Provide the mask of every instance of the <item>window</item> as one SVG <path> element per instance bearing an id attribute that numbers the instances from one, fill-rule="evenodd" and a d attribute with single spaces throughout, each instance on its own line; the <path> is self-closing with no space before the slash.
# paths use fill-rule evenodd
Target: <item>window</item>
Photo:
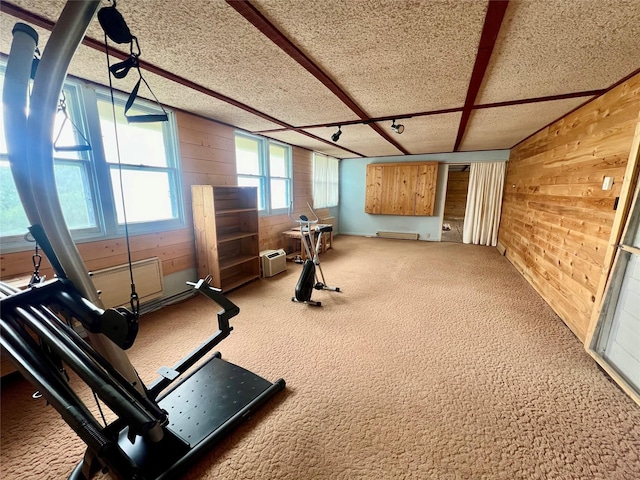
<path id="1" fill-rule="evenodd" d="M 166 122 L 140 123 L 128 123 L 124 115 L 124 100 L 116 100 L 116 109 L 117 143 L 113 118 L 113 111 L 110 98 L 98 96 L 97 103 L 105 160 L 108 166 L 118 225 L 123 225 L 126 219 L 128 223 L 158 222 L 169 221 L 179 218 L 178 173 L 174 160 L 175 156 L 171 154 L 172 144 L 166 140 L 173 138 L 170 129 L 171 125 Z M 129 115 L 141 115 L 158 112 L 152 109 L 133 108 L 129 110 Z"/>
<path id="2" fill-rule="evenodd" d="M 339 199 L 339 161 L 335 158 L 326 156 L 318 153 L 314 153 L 313 162 L 313 199 L 315 208 L 323 208 L 337 206 Z"/>
<path id="3" fill-rule="evenodd" d="M 258 196 L 259 210 L 268 215 L 286 213 L 292 200 L 292 170 L 291 147 L 265 138 L 237 132 L 235 136 L 236 150 L 236 158 L 238 181 L 238 186 L 253 186 L 258 187 Z"/>
<path id="4" fill-rule="evenodd" d="M 55 147 L 66 147 L 85 144 L 87 138 L 92 147 L 90 151 L 69 151 L 63 148 L 54 152 L 54 164 L 55 180 L 62 209 L 66 222 L 75 240 L 122 236 L 125 212 L 132 234 L 176 228 L 184 224 L 176 143 L 175 122 L 169 111 L 169 122 L 128 124 L 123 114 L 126 97 L 118 95 L 115 99 L 116 121 L 120 155 L 120 166 L 116 146 L 112 105 L 108 90 L 86 85 L 78 80 L 68 80 L 63 87 L 67 118 L 62 110 L 57 112 L 54 129 Z M 0 110 L 0 234 L 3 250 L 20 250 L 26 246 L 24 239 L 29 223 L 19 198 L 10 169 L 2 115 Z M 157 113 L 158 107 L 138 100 L 130 111 L 134 114 Z M 0 92 L 4 82 L 5 66 L 0 64 Z"/>

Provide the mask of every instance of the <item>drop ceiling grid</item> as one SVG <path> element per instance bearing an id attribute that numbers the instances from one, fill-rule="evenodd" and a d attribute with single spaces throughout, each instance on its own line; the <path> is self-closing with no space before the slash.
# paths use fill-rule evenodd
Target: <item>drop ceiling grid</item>
<path id="1" fill-rule="evenodd" d="M 339 158 L 352 158 L 357 156 L 352 153 L 339 148 L 338 144 L 330 145 L 297 132 L 293 131 L 284 131 L 280 132 L 274 132 L 264 135 L 270 138 L 293 145 L 308 149 L 309 150 L 321 152 L 327 155 Z"/>
<path id="2" fill-rule="evenodd" d="M 589 98 L 576 98 L 569 99 L 476 110 L 472 112 L 465 136 L 459 150 L 466 151 L 497 149 L 508 149 L 538 130 L 561 117 L 567 112 L 586 102 Z"/>
<path id="3" fill-rule="evenodd" d="M 354 125 L 347 125 L 342 127 L 342 135 L 337 143 L 340 145 L 350 149 L 368 157 L 378 156 L 395 155 L 402 154 L 399 150 L 387 141 L 368 125 L 362 124 L 356 124 Z M 320 127 L 314 128 L 304 129 L 309 133 L 321 138 L 331 141 L 331 136 L 338 130 L 337 127 Z M 394 137 L 397 135 L 392 132 L 391 133 Z"/>
<path id="4" fill-rule="evenodd" d="M 640 1 L 604 0 L 561 1 L 555 0 L 523 0 L 510 2 L 476 104 L 506 101 L 606 88 L 640 67 Z"/>
<path id="5" fill-rule="evenodd" d="M 264 15 L 326 73 L 338 83 L 344 91 L 372 117 L 463 106 L 487 7 L 487 2 L 451 0 L 434 2 L 418 0 L 395 2 L 387 0 L 325 0 L 313 3 L 313 8 L 309 8 L 309 3 L 286 0 L 258 0 L 253 2 Z"/>
<path id="6" fill-rule="evenodd" d="M 454 113 L 408 118 L 397 121 L 405 126 L 404 132 L 400 135 L 393 133 L 390 128 L 392 122 L 377 122 L 384 129 L 389 129 L 390 134 L 398 143 L 412 154 L 418 154 L 448 152 L 452 151 L 454 146 L 461 117 L 461 112 Z"/>
<path id="7" fill-rule="evenodd" d="M 248 130 L 279 128 L 279 125 L 247 112 L 226 102 L 217 99 L 175 83 L 163 77 L 144 71 L 144 77 L 150 85 L 153 92 L 161 103 L 167 106 L 184 110 Z M 80 45 L 69 66 L 69 74 L 99 84 L 108 85 L 108 77 L 106 71 L 106 59 L 104 53 L 84 45 Z M 12 36 L 11 31 L 16 22 L 14 17 L 1 13 L 0 18 L 0 50 L 4 53 L 9 51 Z M 131 72 L 125 79 L 113 79 L 114 88 L 128 95 L 133 88 L 137 80 L 136 72 Z M 45 47 L 50 35 L 49 31 L 38 27 L 34 27 L 39 37 L 39 45 L 42 52 Z M 140 97 L 150 99 L 151 95 L 143 84 L 139 92 Z M 111 63 L 121 60 L 111 58 Z"/>

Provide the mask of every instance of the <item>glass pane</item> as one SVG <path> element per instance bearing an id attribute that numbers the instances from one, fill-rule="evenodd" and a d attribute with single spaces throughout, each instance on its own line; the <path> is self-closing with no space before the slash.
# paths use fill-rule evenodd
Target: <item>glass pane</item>
<path id="1" fill-rule="evenodd" d="M 52 140 L 54 143 L 55 147 L 72 147 L 81 145 L 84 146 L 89 144 L 82 138 L 78 129 L 74 127 L 74 123 L 79 128 L 81 128 L 81 122 L 74 108 L 75 101 L 74 100 L 75 90 L 65 89 L 66 106 L 67 114 L 70 117 L 67 119 L 62 111 L 58 110 L 55 117 Z M 70 159 L 82 159 L 81 153 L 77 151 L 56 151 L 54 147 L 53 155 L 57 158 Z"/>
<path id="2" fill-rule="evenodd" d="M 640 355 L 638 355 L 638 347 L 640 339 L 640 318 L 638 307 L 640 300 L 640 256 L 627 252 L 619 252 L 618 264 L 611 278 L 622 281 L 611 293 L 609 300 L 606 304 L 607 315 L 603 318 L 612 318 L 606 321 L 600 335 L 606 334 L 600 340 L 606 340 L 606 345 L 602 353 L 605 358 L 636 390 L 640 392 Z M 613 309 L 613 318 L 609 317 Z M 615 281 L 611 285 L 619 284 Z"/>
<path id="3" fill-rule="evenodd" d="M 172 196 L 169 172 L 158 172 L 126 169 L 122 168 L 122 173 L 127 223 L 148 222 L 173 219 L 177 217 L 174 207 L 175 202 Z M 119 168 L 111 167 L 111 176 L 118 224 L 124 224 L 124 216 L 120 183 Z"/>
<path id="4" fill-rule="evenodd" d="M 640 214 L 636 214 L 635 216 L 631 215 L 629 217 L 629 233 L 627 234 L 627 238 L 632 238 L 631 245 L 637 248 L 640 248 Z M 638 200 L 638 205 L 635 206 L 636 209 L 640 209 L 640 200 Z M 631 224 L 635 221 L 635 225 Z"/>
<path id="5" fill-rule="evenodd" d="M 66 223 L 70 230 L 97 227 L 97 224 L 92 193 L 84 163 L 69 163 L 55 164 L 54 167 L 57 190 Z"/>
<path id="6" fill-rule="evenodd" d="M 3 104 L 0 97 L 0 154 L 7 154 L 7 148 L 5 136 L 4 121 Z M 3 92 L 4 84 L 4 70 L 0 68 L 0 93 Z"/>
<path id="7" fill-rule="evenodd" d="M 236 155 L 237 171 L 238 175 L 260 175 L 260 158 L 259 154 L 260 144 L 257 140 L 241 136 L 235 136 L 236 148 Z"/>
<path id="8" fill-rule="evenodd" d="M 286 156 L 287 151 L 285 147 L 279 145 L 271 144 L 269 146 L 269 150 L 270 158 L 269 156 L 270 174 L 271 177 L 276 177 L 287 178 L 287 167 Z"/>
<path id="9" fill-rule="evenodd" d="M 119 144 L 120 158 L 122 164 L 162 167 L 168 166 L 168 162 L 164 144 L 163 129 L 164 122 L 129 124 L 124 115 L 124 106 L 116 103 L 117 136 Z M 98 100 L 99 117 L 104 149 L 107 162 L 118 164 L 118 153 L 113 118 L 112 103 L 102 100 Z M 149 112 L 133 108 L 128 111 L 128 115 L 143 115 Z"/>
<path id="10" fill-rule="evenodd" d="M 238 186 L 250 186 L 258 188 L 258 210 L 264 210 L 265 208 L 264 195 L 264 191 L 262 187 L 262 183 L 260 178 L 252 177 L 238 177 Z"/>
<path id="11" fill-rule="evenodd" d="M 288 185 L 289 181 L 285 179 L 271 179 L 270 183 L 271 187 L 271 208 L 276 209 L 289 208 L 289 202 Z"/>
<path id="12" fill-rule="evenodd" d="M 26 216 L 17 192 L 10 169 L 8 161 L 2 160 L 0 163 L 0 236 L 24 235 L 28 230 L 30 224 Z"/>

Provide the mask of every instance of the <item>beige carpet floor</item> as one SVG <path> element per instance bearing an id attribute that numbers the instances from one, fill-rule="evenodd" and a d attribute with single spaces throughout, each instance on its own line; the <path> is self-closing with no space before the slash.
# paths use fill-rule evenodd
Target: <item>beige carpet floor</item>
<path id="1" fill-rule="evenodd" d="M 288 272 L 247 285 L 229 294 L 242 310 L 233 321 L 234 333 L 219 346 L 224 357 L 269 379 L 286 378 L 288 388 L 191 468 L 186 479 L 629 479 L 640 479 L 640 409 L 597 367 L 571 332 L 509 263 L 492 248 L 449 243 L 418 242 L 338 236 L 334 248 L 323 255 L 322 262 L 328 283 L 340 286 L 344 293 L 317 292 L 313 295 L 324 303 L 321 309 L 290 302 L 300 267 L 290 263 Z M 5 479 L 64 479 L 83 453 L 82 444 L 52 408 L 31 397 L 32 389 L 24 380 L 15 378 L 2 382 L 1 477 Z M 129 354 L 144 380 L 151 383 L 159 366 L 172 365 L 214 330 L 217 306 L 202 296 L 142 317 L 139 338 Z"/>

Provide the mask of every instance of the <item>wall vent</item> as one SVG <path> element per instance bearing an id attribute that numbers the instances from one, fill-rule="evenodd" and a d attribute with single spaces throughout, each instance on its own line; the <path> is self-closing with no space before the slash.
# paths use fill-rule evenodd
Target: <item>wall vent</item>
<path id="1" fill-rule="evenodd" d="M 101 292 L 100 296 L 105 308 L 109 308 L 129 305 L 131 290 L 130 274 L 128 264 L 124 264 L 92 272 L 91 277 L 96 289 Z M 161 260 L 157 257 L 152 257 L 144 260 L 132 262 L 133 276 L 137 293 L 142 304 L 163 296 L 163 278 Z"/>
<path id="2" fill-rule="evenodd" d="M 398 239 L 414 240 L 418 240 L 420 234 L 416 233 L 394 232 L 377 231 L 376 236 L 381 238 Z"/>

